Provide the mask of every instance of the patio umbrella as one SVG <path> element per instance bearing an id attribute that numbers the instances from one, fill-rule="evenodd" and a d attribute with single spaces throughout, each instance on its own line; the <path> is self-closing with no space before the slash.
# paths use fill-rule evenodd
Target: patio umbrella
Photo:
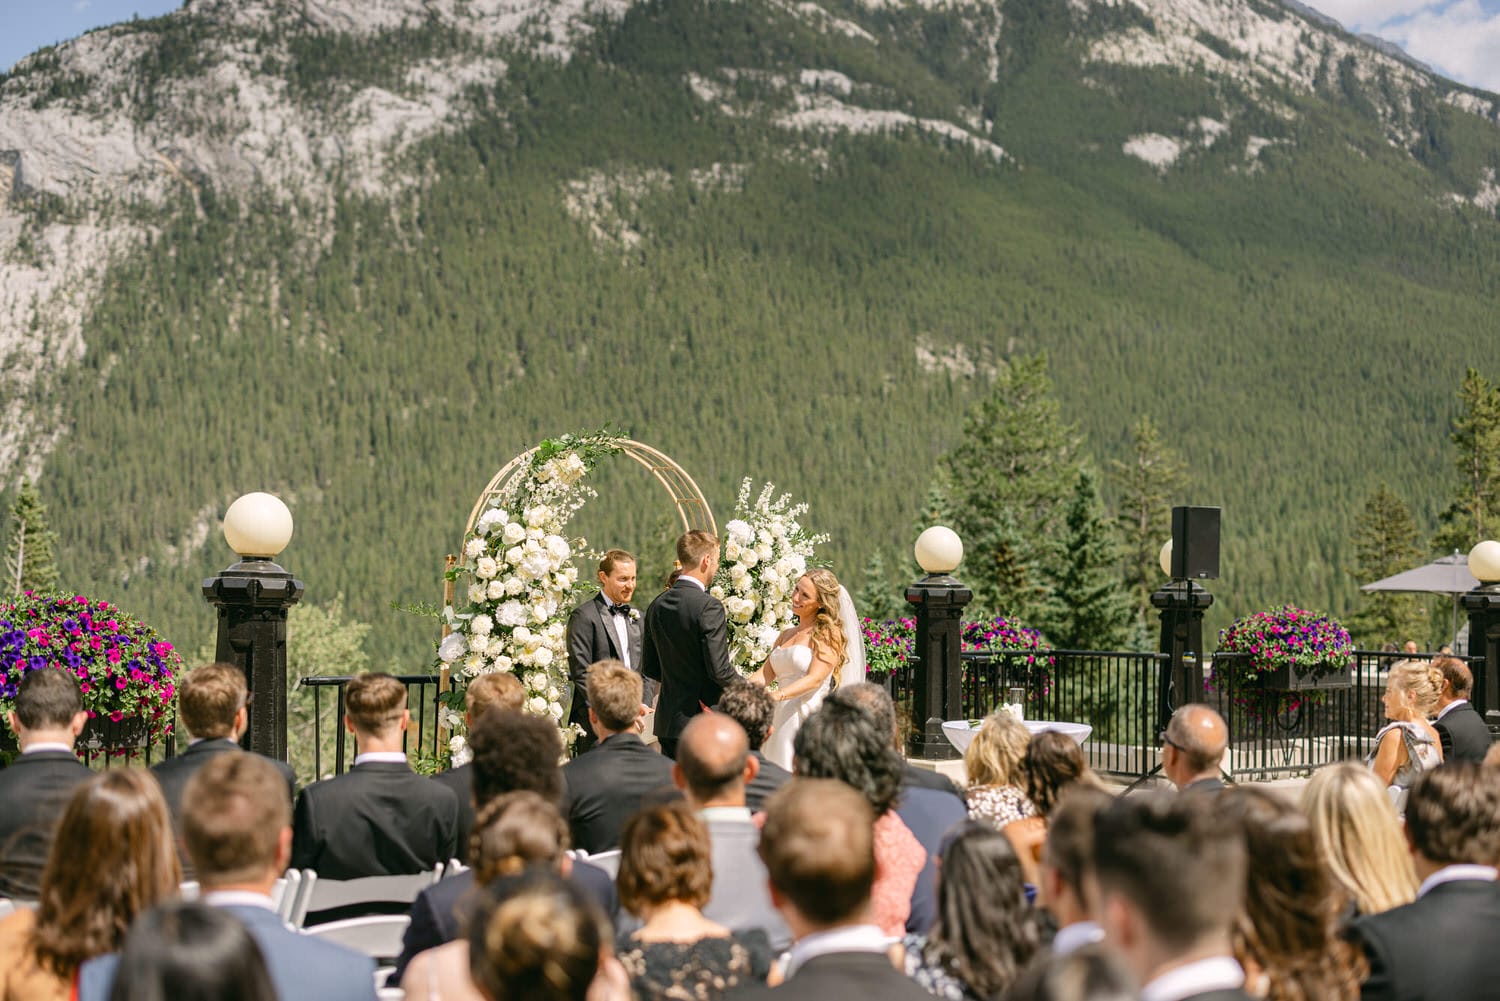
<path id="1" fill-rule="evenodd" d="M 1455 549 L 1452 555 L 1442 557 L 1426 565 L 1402 572 L 1362 586 L 1361 590 L 1367 592 L 1433 593 L 1450 596 L 1452 603 L 1452 631 L 1456 641 L 1458 613 L 1458 596 L 1478 587 L 1478 581 L 1468 570 L 1467 557 Z"/>

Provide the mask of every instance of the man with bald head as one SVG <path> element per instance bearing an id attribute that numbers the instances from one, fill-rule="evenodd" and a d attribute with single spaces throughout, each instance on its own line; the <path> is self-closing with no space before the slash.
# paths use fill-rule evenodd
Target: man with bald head
<path id="1" fill-rule="evenodd" d="M 766 869 L 758 853 L 759 831 L 744 800 L 746 785 L 757 774 L 758 760 L 751 754 L 747 734 L 735 720 L 722 713 L 707 713 L 694 716 L 680 734 L 676 760 L 672 769 L 673 781 L 708 828 L 712 851 L 713 884 L 704 916 L 733 930 L 764 929 L 777 951 L 790 944 L 790 933 L 770 899 Z"/>
<path id="2" fill-rule="evenodd" d="M 1221 716 L 1207 705 L 1195 703 L 1180 707 L 1172 716 L 1165 731 L 1161 770 L 1179 791 L 1197 793 L 1216 792 L 1224 788 L 1220 775 L 1222 760 L 1228 744 L 1227 725 Z"/>

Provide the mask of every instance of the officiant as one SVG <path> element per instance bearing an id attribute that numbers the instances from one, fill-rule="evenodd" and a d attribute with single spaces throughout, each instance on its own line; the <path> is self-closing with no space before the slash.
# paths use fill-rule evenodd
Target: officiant
<path id="1" fill-rule="evenodd" d="M 567 626 L 569 677 L 573 691 L 569 720 L 581 726 L 585 733 L 575 745 L 580 754 L 593 746 L 596 739 L 590 725 L 585 677 L 589 666 L 600 660 L 617 659 L 638 674 L 641 670 L 642 628 L 640 611 L 629 604 L 638 581 L 635 556 L 621 549 L 611 549 L 603 557 L 598 567 L 599 594 L 581 604 L 570 614 Z M 644 679 L 643 701 L 648 706 L 655 706 L 657 681 Z"/>

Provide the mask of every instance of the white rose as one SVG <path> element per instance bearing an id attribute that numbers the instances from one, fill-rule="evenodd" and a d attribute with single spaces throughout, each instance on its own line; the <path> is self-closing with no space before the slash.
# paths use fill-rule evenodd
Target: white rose
<path id="1" fill-rule="evenodd" d="M 441 641 L 438 651 L 440 659 L 446 663 L 451 663 L 461 657 L 468 649 L 467 641 L 462 633 L 452 632 Z"/>
<path id="2" fill-rule="evenodd" d="M 464 550 L 466 557 L 473 559 L 478 557 L 485 552 L 485 543 L 483 539 L 474 537 L 467 542 Z"/>
<path id="3" fill-rule="evenodd" d="M 549 715 L 555 720 L 560 720 L 562 716 L 562 705 L 558 702 L 553 702 L 549 704 L 548 711 Z"/>
<path id="4" fill-rule="evenodd" d="M 482 584 L 475 583 L 468 587 L 468 596 L 471 603 L 477 604 L 485 601 L 487 594 L 487 588 Z"/>
<path id="5" fill-rule="evenodd" d="M 551 664 L 553 660 L 553 654 L 551 649 L 545 646 L 540 646 L 535 650 L 534 657 L 534 661 L 538 667 L 545 667 Z"/>
<path id="6" fill-rule="evenodd" d="M 475 569 L 475 574 L 478 578 L 487 580 L 495 577 L 499 569 L 497 562 L 493 557 L 485 556 L 478 559 Z"/>
<path id="7" fill-rule="evenodd" d="M 514 664 L 513 660 L 507 656 L 500 656 L 495 659 L 495 664 L 497 671 L 508 673 L 512 671 Z"/>
<path id="8" fill-rule="evenodd" d="M 549 701 L 557 701 L 560 697 L 560 693 L 555 685 L 549 685 L 546 690 L 546 694 Z"/>
<path id="9" fill-rule="evenodd" d="M 726 594 L 725 590 L 722 585 L 715 584 L 709 591 L 712 596 L 720 600 L 721 602 L 725 600 Z"/>
<path id="10" fill-rule="evenodd" d="M 769 540 L 757 546 L 755 551 L 761 560 L 770 560 L 773 554 L 773 550 Z"/>
<path id="11" fill-rule="evenodd" d="M 741 557 L 742 551 L 740 545 L 732 539 L 726 543 L 724 551 L 724 560 L 730 562 L 737 562 Z"/>
<path id="12" fill-rule="evenodd" d="M 544 604 L 535 604 L 531 606 L 530 617 L 535 624 L 540 625 L 546 623 L 550 616 Z"/>
<path id="13" fill-rule="evenodd" d="M 740 559 L 740 565 L 746 568 L 754 567 L 761 561 L 757 550 L 753 548 L 747 548 L 743 550 Z"/>
<path id="14" fill-rule="evenodd" d="M 477 523 L 478 530 L 482 533 L 488 534 L 496 525 L 503 526 L 508 520 L 508 514 L 501 508 L 490 508 L 482 513 Z"/>
<path id="15" fill-rule="evenodd" d="M 507 596 L 517 596 L 523 593 L 526 589 L 523 581 L 516 577 L 512 577 L 505 580 L 504 585 L 504 591 Z"/>
<path id="16" fill-rule="evenodd" d="M 548 711 L 547 701 L 544 697 L 536 696 L 527 701 L 527 708 L 529 712 L 535 715 L 545 715 Z"/>
<path id="17" fill-rule="evenodd" d="M 501 537 L 503 541 L 506 545 L 514 545 L 522 541 L 526 537 L 525 527 L 517 522 L 510 522 L 505 525 Z"/>
<path id="18" fill-rule="evenodd" d="M 548 638 L 555 641 L 563 639 L 566 633 L 565 625 L 561 622 L 551 622 L 547 627 L 546 631 Z"/>
<path id="19" fill-rule="evenodd" d="M 800 553 L 794 553 L 786 558 L 789 566 L 787 573 L 788 578 L 799 578 L 805 572 L 806 568 L 805 558 Z"/>
<path id="20" fill-rule="evenodd" d="M 566 560 L 571 554 L 571 549 L 566 540 L 559 536 L 553 535 L 545 538 L 545 545 L 548 552 L 555 560 L 560 561 Z"/>
<path id="21" fill-rule="evenodd" d="M 737 564 L 730 571 L 730 577 L 731 581 L 736 588 L 744 589 L 750 580 L 750 574 L 748 568 L 742 564 Z"/>
<path id="22" fill-rule="evenodd" d="M 499 579 L 492 579 L 486 590 L 486 595 L 488 599 L 492 601 L 501 599 L 505 594 L 505 582 Z"/>
<path id="23" fill-rule="evenodd" d="M 534 541 L 539 542 L 545 538 L 546 534 L 544 528 L 540 527 L 527 528 L 527 539 Z"/>
<path id="24" fill-rule="evenodd" d="M 537 504 L 525 512 L 525 519 L 529 528 L 540 528 L 544 526 L 551 514 L 550 509 L 544 504 Z"/>
<path id="25" fill-rule="evenodd" d="M 515 641 L 522 644 L 529 644 L 534 638 L 532 632 L 524 625 L 518 625 L 514 630 L 512 635 Z"/>
<path id="26" fill-rule="evenodd" d="M 505 556 L 506 562 L 513 567 L 519 567 L 525 558 L 525 550 L 519 546 L 513 546 L 506 551 Z"/>

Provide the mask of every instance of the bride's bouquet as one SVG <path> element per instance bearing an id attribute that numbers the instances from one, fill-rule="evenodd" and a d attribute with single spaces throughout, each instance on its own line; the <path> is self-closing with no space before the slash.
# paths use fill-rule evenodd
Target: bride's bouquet
<path id="1" fill-rule="evenodd" d="M 773 499 L 774 485 L 767 483 L 752 504 L 750 499 L 751 479 L 747 477 L 741 484 L 733 518 L 725 526 L 725 538 L 719 570 L 709 591 L 724 603 L 728 622 L 731 661 L 743 674 L 753 673 L 767 658 L 777 636 L 796 621 L 789 602 L 797 582 L 812 562 L 816 547 L 828 541 L 827 534 L 811 534 L 797 520 L 809 510 L 805 503 L 794 504 L 789 493 Z"/>

